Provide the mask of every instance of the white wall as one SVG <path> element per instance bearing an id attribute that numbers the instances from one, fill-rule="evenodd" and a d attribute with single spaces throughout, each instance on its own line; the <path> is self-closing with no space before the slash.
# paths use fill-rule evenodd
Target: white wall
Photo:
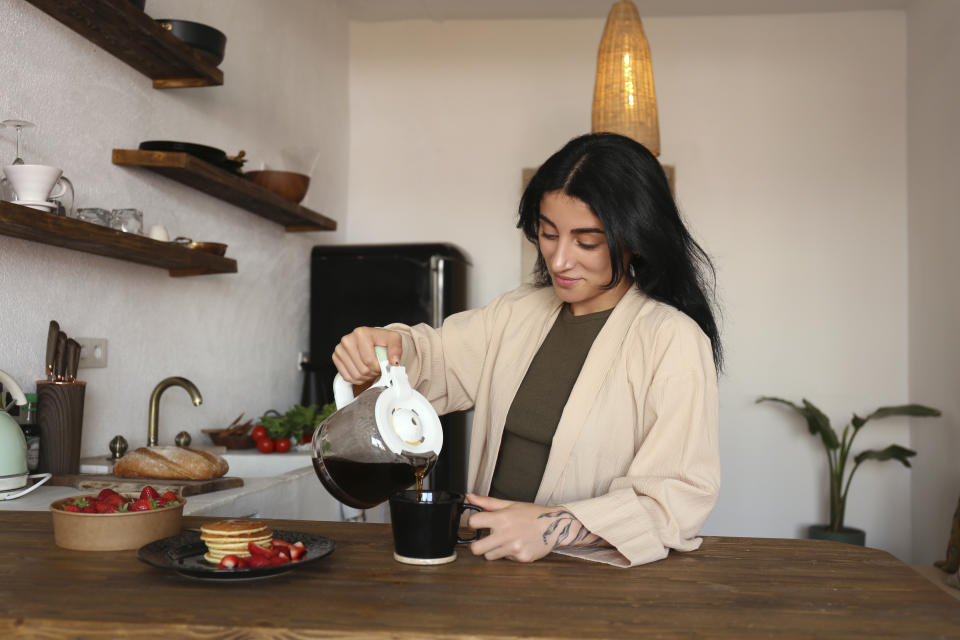
<path id="1" fill-rule="evenodd" d="M 704 532 L 710 535 L 803 536 L 806 525 L 826 521 L 826 469 L 821 447 L 797 418 L 773 406 L 754 406 L 756 396 L 767 394 L 814 401 L 841 427 L 850 414 L 908 400 L 907 365 L 905 19 L 902 12 L 863 12 L 841 14 L 647 19 L 644 24 L 651 44 L 661 117 L 662 161 L 676 166 L 678 199 L 694 233 L 715 258 L 723 306 L 727 372 L 721 382 L 721 424 L 724 485 L 719 503 Z M 469 303 L 479 306 L 520 281 L 520 245 L 514 225 L 522 168 L 537 165 L 568 139 L 589 129 L 596 50 L 604 24 L 601 19 L 350 23 L 350 149 L 348 242 L 450 241 L 464 248 L 474 259 Z M 891 463 L 862 467 L 853 483 L 847 523 L 868 530 L 867 543 L 909 560 L 911 545 L 909 471 Z M 858 448 L 910 442 L 907 423 L 893 420 L 868 427 L 858 438 Z"/>
<path id="2" fill-rule="evenodd" d="M 960 64 L 960 4 L 949 0 L 927 0 L 912 4 L 908 11 L 908 52 L 909 268 L 910 395 L 926 398 L 945 413 L 936 421 L 916 421 L 911 427 L 911 442 L 917 454 L 912 486 L 913 556 L 916 562 L 926 564 L 944 557 L 953 514 L 960 491 L 960 427 L 957 420 L 960 415 L 960 368 L 960 342 L 957 329 L 960 318 L 960 295 L 955 284 L 960 265 L 957 243 L 960 238 L 960 184 L 956 178 L 960 173 L 960 132 L 955 121 L 960 94 L 955 72 Z"/>
<path id="3" fill-rule="evenodd" d="M 304 204 L 342 222 L 346 211 L 347 105 L 347 22 L 336 2 L 235 0 L 225 12 L 221 3 L 151 0 L 146 9 L 154 17 L 191 19 L 217 26 L 228 35 L 222 87 L 157 91 L 147 78 L 22 0 L 0 2 L 0 42 L 6 44 L 0 62 L 0 118 L 24 118 L 38 125 L 25 133 L 25 159 L 60 165 L 77 187 L 78 206 L 140 207 L 147 224 L 162 223 L 175 235 L 228 243 L 227 255 L 238 260 L 238 274 L 172 278 L 164 270 L 0 236 L 0 366 L 29 388 L 42 373 L 46 328 L 52 318 L 71 336 L 108 338 L 109 367 L 79 371 L 87 386 L 82 455 L 106 454 L 111 437 L 122 433 L 133 447 L 145 444 L 149 396 L 154 386 L 165 376 L 182 375 L 197 383 L 205 403 L 194 409 L 183 389 L 171 389 L 162 397 L 159 441 L 168 445 L 182 428 L 192 433 L 195 442 L 209 444 L 199 429 L 226 425 L 242 412 L 253 418 L 270 408 L 284 411 L 300 399 L 301 375 L 296 369 L 297 352 L 308 348 L 309 247 L 342 238 L 342 232 L 288 234 L 278 225 L 153 173 L 111 165 L 112 147 L 134 148 L 142 140 L 163 139 L 202 142 L 235 153 L 242 148 L 254 159 L 267 157 L 288 145 L 314 144 L 322 151 Z M 13 160 L 15 135 L 8 129 L 0 131 L 0 159 Z"/>

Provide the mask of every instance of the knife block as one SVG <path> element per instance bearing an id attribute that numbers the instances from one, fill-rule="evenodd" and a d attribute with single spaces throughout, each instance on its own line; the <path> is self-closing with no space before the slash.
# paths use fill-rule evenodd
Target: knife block
<path id="1" fill-rule="evenodd" d="M 56 474 L 77 474 L 79 469 L 84 399 L 86 382 L 57 382 L 37 380 L 38 406 L 37 420 L 40 432 L 40 453 L 38 471 Z"/>

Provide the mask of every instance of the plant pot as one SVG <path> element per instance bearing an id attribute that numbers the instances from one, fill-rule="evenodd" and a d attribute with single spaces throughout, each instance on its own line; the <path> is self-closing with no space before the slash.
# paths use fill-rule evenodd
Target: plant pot
<path id="1" fill-rule="evenodd" d="M 859 529 L 848 527 L 843 527 L 837 532 L 829 530 L 829 525 L 811 525 L 808 530 L 808 538 L 813 539 L 828 540 L 861 546 L 865 546 L 865 532 Z"/>

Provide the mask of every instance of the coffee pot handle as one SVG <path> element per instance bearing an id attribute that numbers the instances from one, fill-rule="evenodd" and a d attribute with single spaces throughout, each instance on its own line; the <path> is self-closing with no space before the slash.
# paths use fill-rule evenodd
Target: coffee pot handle
<path id="1" fill-rule="evenodd" d="M 345 381 L 339 373 L 335 376 L 333 383 L 333 388 L 334 398 L 337 409 L 341 409 L 355 399 L 353 391 L 353 386 L 349 381 Z M 372 386 L 384 386 L 384 380 L 389 366 L 386 347 L 376 345 L 375 349 L 382 373 L 381 378 Z"/>

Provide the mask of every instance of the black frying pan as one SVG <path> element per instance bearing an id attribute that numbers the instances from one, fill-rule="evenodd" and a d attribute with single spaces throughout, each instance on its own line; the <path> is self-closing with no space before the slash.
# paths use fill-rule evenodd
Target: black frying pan
<path id="1" fill-rule="evenodd" d="M 155 21 L 163 28 L 169 31 L 186 44 L 210 55 L 212 64 L 219 65 L 223 60 L 225 51 L 226 37 L 221 31 L 204 24 L 184 20 L 158 19 Z"/>
<path id="2" fill-rule="evenodd" d="M 143 150 L 184 152 L 214 165 L 222 165 L 226 160 L 226 153 L 222 150 L 208 146 L 190 143 L 170 141 L 156 141 L 144 141 L 139 144 L 139 149 Z"/>

